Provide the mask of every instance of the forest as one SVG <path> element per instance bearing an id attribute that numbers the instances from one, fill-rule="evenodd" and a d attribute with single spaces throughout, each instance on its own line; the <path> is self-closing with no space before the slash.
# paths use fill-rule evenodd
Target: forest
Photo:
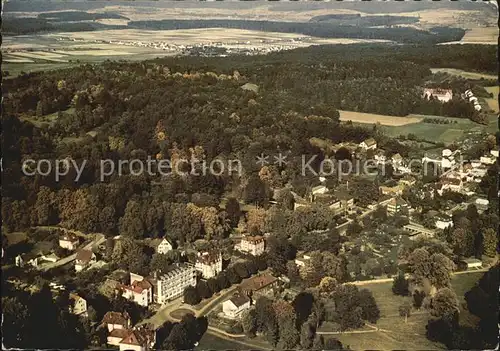
<path id="1" fill-rule="evenodd" d="M 432 77 L 428 66 L 440 60 L 459 66 L 465 61 L 477 63 L 495 56 L 490 47 L 449 46 L 437 53 L 433 47 L 419 46 L 392 48 L 377 46 L 349 46 L 300 49 L 291 52 L 250 58 L 243 56 L 203 59 L 194 57 L 164 58 L 141 63 L 109 62 L 99 65 L 85 65 L 72 69 L 29 74 L 5 81 L 2 123 L 3 167 L 2 180 L 2 214 L 5 226 L 11 230 L 21 230 L 30 226 L 62 223 L 74 229 L 105 232 L 111 235 L 125 228 L 133 228 L 134 235 L 160 235 L 165 231 L 187 235 L 191 241 L 207 235 L 224 236 L 228 231 L 227 218 L 235 215 L 217 208 L 227 193 L 249 204 L 267 205 L 273 190 L 290 182 L 301 196 L 318 180 L 300 175 L 300 155 L 319 155 L 315 168 L 326 155 L 309 141 L 312 137 L 338 142 L 348 141 L 358 143 L 369 137 L 382 138 L 375 130 L 339 123 L 339 109 L 397 115 L 422 112 L 434 108 L 462 111 L 462 101 L 457 98 L 446 104 L 422 99 L 420 88 Z M 165 179 L 149 176 L 115 175 L 100 181 L 99 168 L 101 159 L 119 160 L 135 158 L 144 160 L 149 156 L 158 159 L 202 158 L 241 159 L 245 173 L 240 179 L 229 176 L 173 176 Z M 57 182 L 52 177 L 26 176 L 20 170 L 24 159 L 63 159 L 68 157 L 80 164 L 86 159 L 87 165 L 76 183 L 74 170 Z M 277 150 L 287 151 L 290 163 L 288 168 L 271 167 L 262 174 L 256 166 L 255 158 L 262 153 L 272 154 Z M 359 202 L 371 193 L 370 184 L 358 183 L 356 197 Z M 56 114 L 52 122 L 30 123 L 50 114 Z M 240 89 L 246 83 L 257 84 L 259 92 Z M 314 212 L 303 219 L 317 216 Z M 329 224 L 320 224 L 324 230 Z"/>

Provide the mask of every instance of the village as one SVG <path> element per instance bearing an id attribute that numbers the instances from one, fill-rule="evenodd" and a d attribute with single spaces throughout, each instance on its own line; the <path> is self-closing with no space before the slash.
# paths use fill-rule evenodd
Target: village
<path id="1" fill-rule="evenodd" d="M 108 238 L 101 234 L 85 234 L 55 227 L 56 237 L 48 230 L 43 240 L 52 242 L 54 248 L 17 254 L 13 263 L 21 270 L 46 273 L 56 269 L 60 273 L 49 283 L 55 294 L 69 291 L 71 302 L 71 313 L 87 319 L 91 304 L 85 297 L 89 290 L 84 286 L 78 286 L 79 276 L 86 273 L 94 288 L 111 300 L 121 297 L 140 307 L 143 319 L 132 322 L 126 310 L 110 310 L 105 313 L 99 325 L 107 331 L 107 346 L 116 346 L 123 350 L 151 350 L 156 342 L 156 330 L 168 321 L 180 321 L 184 313 L 192 313 L 197 317 L 208 316 L 210 333 L 234 337 L 242 335 L 241 318 L 245 311 L 252 309 L 258 296 L 292 299 L 301 291 L 286 274 L 276 274 L 268 265 L 269 246 L 266 242 L 272 233 L 258 233 L 244 225 L 239 225 L 222 247 L 197 250 L 192 246 L 185 246 L 167 237 L 143 240 L 154 260 L 163 262 L 154 268 L 142 273 L 113 268 L 112 257 L 124 239 L 119 236 Z M 331 189 L 327 178 L 319 177 L 317 186 L 310 188 L 309 196 L 301 197 L 291 189 L 286 189 L 293 197 L 293 211 L 301 211 L 319 206 L 326 207 L 335 218 L 335 230 L 341 237 L 337 253 L 346 257 L 347 283 L 353 283 L 374 280 L 392 280 L 406 263 L 400 256 L 400 249 L 418 240 L 444 240 L 444 232 L 452 229 L 454 212 L 474 206 L 480 214 L 489 208 L 489 201 L 482 195 L 477 194 L 478 185 L 498 158 L 498 150 L 488 150 L 477 159 L 465 159 L 460 149 L 442 149 L 440 153 L 426 154 L 417 162 L 403 157 L 398 153 L 389 153 L 378 146 L 377 140 L 370 138 L 360 143 L 342 143 L 334 146 L 337 153 L 341 149 L 355 158 L 372 161 L 381 171 L 391 167 L 387 180 L 378 186 L 377 200 L 360 203 L 349 187 L 349 179 Z M 432 201 L 435 197 L 460 200 L 447 200 L 443 210 L 421 215 L 422 207 L 414 204 L 420 201 Z M 473 257 L 461 257 L 458 263 L 462 270 L 484 269 L 494 262 Z M 292 261 L 302 276 L 307 274 L 313 253 L 300 251 Z M 436 172 L 435 181 L 422 184 L 422 171 L 429 163 L 433 164 L 432 170 Z M 329 229 L 315 229 L 308 232 L 308 236 L 320 237 L 329 233 Z M 27 289 L 34 288 L 20 279 L 13 282 Z"/>

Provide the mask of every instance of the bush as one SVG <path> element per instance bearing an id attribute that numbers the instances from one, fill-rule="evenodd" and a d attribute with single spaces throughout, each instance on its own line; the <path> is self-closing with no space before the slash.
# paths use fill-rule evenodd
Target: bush
<path id="1" fill-rule="evenodd" d="M 192 286 L 189 286 L 185 288 L 184 293 L 184 302 L 191 305 L 195 305 L 201 302 L 201 298 L 196 288 Z"/>

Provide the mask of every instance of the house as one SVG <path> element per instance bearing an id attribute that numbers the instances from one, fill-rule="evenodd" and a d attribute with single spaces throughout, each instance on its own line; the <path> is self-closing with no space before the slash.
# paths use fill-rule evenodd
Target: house
<path id="1" fill-rule="evenodd" d="M 272 291 L 278 284 L 279 280 L 269 274 L 261 274 L 244 280 L 240 285 L 240 288 L 243 293 L 250 297 L 257 295 L 265 295 Z"/>
<path id="2" fill-rule="evenodd" d="M 60 237 L 59 240 L 59 246 L 65 249 L 72 251 L 76 249 L 78 247 L 79 243 L 79 238 L 75 235 L 71 233 L 67 233 Z"/>
<path id="3" fill-rule="evenodd" d="M 316 186 L 311 189 L 311 193 L 313 197 L 316 195 L 320 194 L 324 194 L 328 192 L 329 189 L 325 186 L 323 185 L 320 185 Z"/>
<path id="4" fill-rule="evenodd" d="M 156 331 L 149 327 L 141 326 L 128 331 L 127 335 L 119 342 L 119 347 L 120 351 L 126 351 L 130 350 L 139 351 L 145 351 L 152 350 L 156 342 Z"/>
<path id="5" fill-rule="evenodd" d="M 186 263 L 173 265 L 171 266 L 166 273 L 159 275 L 155 272 L 153 278 L 148 280 L 153 287 L 153 300 L 157 303 L 162 305 L 173 299 L 177 298 L 183 294 L 185 288 L 189 286 L 196 286 L 197 281 L 196 276 L 196 269 L 191 265 Z"/>
<path id="6" fill-rule="evenodd" d="M 59 259 L 60 261 L 60 257 L 58 256 L 54 253 L 49 253 L 51 254 L 42 254 L 40 258 L 43 261 L 51 262 L 53 263 L 58 261 Z"/>
<path id="7" fill-rule="evenodd" d="M 491 149 L 493 150 L 490 150 L 490 153 L 493 157 L 498 158 L 499 156 L 499 150 L 495 149 Z"/>
<path id="8" fill-rule="evenodd" d="M 305 255 L 300 256 L 295 259 L 295 264 L 300 268 L 302 268 L 306 266 L 306 264 L 311 258 L 310 256 L 303 254 Z"/>
<path id="9" fill-rule="evenodd" d="M 495 163 L 496 162 L 496 158 L 492 156 L 481 156 L 480 158 L 480 162 L 483 164 L 490 165 Z"/>
<path id="10" fill-rule="evenodd" d="M 413 240 L 423 237 L 429 238 L 433 238 L 435 235 L 435 230 L 430 229 L 426 228 L 421 225 L 414 223 L 409 222 L 411 223 L 402 227 L 405 231 L 409 233 L 409 237 L 412 241 Z"/>
<path id="11" fill-rule="evenodd" d="M 359 147 L 366 151 L 367 150 L 374 150 L 377 148 L 377 144 L 376 140 L 372 138 L 368 138 L 359 144 Z"/>
<path id="12" fill-rule="evenodd" d="M 107 339 L 107 344 L 111 345 L 118 346 L 123 339 L 128 336 L 130 330 L 126 329 L 114 329 L 108 334 Z"/>
<path id="13" fill-rule="evenodd" d="M 435 216 L 435 224 L 436 228 L 441 229 L 445 229 L 453 226 L 453 222 L 451 217 L 445 215 Z"/>
<path id="14" fill-rule="evenodd" d="M 392 165 L 395 167 L 400 167 L 398 166 L 402 165 L 403 159 L 402 157 L 398 152 L 391 157 Z"/>
<path id="15" fill-rule="evenodd" d="M 96 262 L 96 255 L 90 250 L 84 249 L 82 249 L 77 252 L 75 262 L 75 272 L 79 272 L 86 268 L 91 264 Z"/>
<path id="16" fill-rule="evenodd" d="M 222 254 L 216 250 L 211 252 L 199 252 L 196 260 L 195 269 L 200 272 L 204 279 L 208 279 L 214 277 L 222 271 Z"/>
<path id="17" fill-rule="evenodd" d="M 483 264 L 481 260 L 473 258 L 468 258 L 470 259 L 465 259 L 461 261 L 461 262 L 465 264 L 468 270 L 469 269 L 475 268 L 477 269 L 482 268 L 482 264 Z"/>
<path id="18" fill-rule="evenodd" d="M 404 187 L 403 185 L 399 184 L 398 184 L 394 186 L 379 186 L 379 190 L 383 196 L 384 195 L 397 196 L 402 195 Z"/>
<path id="19" fill-rule="evenodd" d="M 399 185 L 410 186 L 414 185 L 416 182 L 416 178 L 410 175 L 406 174 L 398 181 Z"/>
<path id="20" fill-rule="evenodd" d="M 383 150 L 378 150 L 374 156 L 374 159 L 377 165 L 385 165 L 387 161 L 387 157 L 385 155 L 385 151 Z"/>
<path id="21" fill-rule="evenodd" d="M 153 301 L 153 288 L 151 284 L 145 279 L 141 276 L 136 274 L 130 273 L 130 285 L 122 285 L 121 288 L 123 297 L 136 303 L 141 306 L 146 307 Z"/>
<path id="22" fill-rule="evenodd" d="M 452 156 L 452 151 L 449 149 L 443 149 L 442 152 L 442 157 L 448 157 Z"/>
<path id="23" fill-rule="evenodd" d="M 156 252 L 160 254 L 165 254 L 172 250 L 173 248 L 172 244 L 171 244 L 167 238 L 163 238 L 163 240 L 159 243 L 157 247 Z"/>
<path id="24" fill-rule="evenodd" d="M 247 310 L 250 306 L 251 300 L 246 295 L 237 293 L 232 297 L 228 300 L 224 301 L 222 305 L 223 312 L 227 318 L 235 319 L 239 317 L 243 311 Z"/>
<path id="25" fill-rule="evenodd" d="M 71 299 L 71 303 L 69 307 L 70 309 L 70 313 L 80 316 L 86 317 L 88 316 L 87 311 L 87 301 L 76 293 L 70 293 L 69 296 L 70 301 Z"/>
<path id="26" fill-rule="evenodd" d="M 437 89 L 425 88 L 424 91 L 423 97 L 427 99 L 431 99 L 431 96 L 438 99 L 438 100 L 442 102 L 446 102 L 451 100 L 453 96 L 452 90 L 450 89 Z"/>
<path id="27" fill-rule="evenodd" d="M 484 210 L 488 209 L 489 205 L 489 200 L 487 199 L 481 198 L 477 198 L 475 201 L 475 203 L 476 207 L 480 210 Z"/>
<path id="28" fill-rule="evenodd" d="M 387 208 L 387 212 L 390 214 L 395 214 L 400 213 L 408 209 L 408 205 L 406 201 L 401 198 L 394 198 L 388 203 Z"/>
<path id="29" fill-rule="evenodd" d="M 19 267 L 24 267 L 25 265 L 29 265 L 36 268 L 40 262 L 41 261 L 41 257 L 40 255 L 36 255 L 32 253 L 25 253 L 27 254 L 17 255 L 15 259 L 15 265 Z"/>
<path id="30" fill-rule="evenodd" d="M 458 192 L 462 191 L 463 183 L 461 179 L 445 177 L 440 180 L 440 185 L 442 186 L 438 190 L 439 195 L 442 195 L 445 190 L 449 190 L 451 191 Z"/>
<path id="31" fill-rule="evenodd" d="M 246 236 L 244 237 L 243 237 L 240 243 L 239 248 L 240 251 L 248 253 L 254 256 L 258 256 L 265 252 L 265 241 L 264 237 L 260 236 Z"/>
<path id="32" fill-rule="evenodd" d="M 101 323 L 102 326 L 106 326 L 109 333 L 116 329 L 126 329 L 130 328 L 131 324 L 130 317 L 126 311 L 122 313 L 122 312 L 109 311 L 105 314 Z"/>

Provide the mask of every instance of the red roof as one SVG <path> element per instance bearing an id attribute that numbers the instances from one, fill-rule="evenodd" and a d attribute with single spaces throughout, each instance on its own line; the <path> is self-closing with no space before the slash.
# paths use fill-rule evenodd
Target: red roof
<path id="1" fill-rule="evenodd" d="M 79 261 L 86 262 L 90 262 L 92 258 L 93 253 L 91 250 L 81 249 L 83 250 L 79 250 L 76 255 L 76 260 Z"/>
<path id="2" fill-rule="evenodd" d="M 126 311 L 122 313 L 120 312 L 108 311 L 104 316 L 102 322 L 104 324 L 112 324 L 121 325 L 127 327 L 130 321 L 130 317 Z"/>
<path id="3" fill-rule="evenodd" d="M 139 281 L 135 280 L 137 281 L 133 281 L 131 285 L 124 285 L 123 288 L 134 292 L 140 294 L 145 290 L 151 289 L 152 287 L 152 285 L 146 280 Z"/>

